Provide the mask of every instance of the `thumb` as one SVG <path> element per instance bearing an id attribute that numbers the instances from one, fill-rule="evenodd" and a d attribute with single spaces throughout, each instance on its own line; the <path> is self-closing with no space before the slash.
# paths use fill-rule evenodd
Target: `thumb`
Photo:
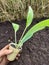
<path id="1" fill-rule="evenodd" d="M 5 56 L 3 55 L 7 55 L 13 52 L 13 50 L 9 50 L 8 49 L 4 50 L 1 50 L 0 53 L 0 57 Z"/>
<path id="2" fill-rule="evenodd" d="M 4 55 L 7 55 L 12 53 L 14 51 L 12 50 L 5 50 L 4 53 Z"/>

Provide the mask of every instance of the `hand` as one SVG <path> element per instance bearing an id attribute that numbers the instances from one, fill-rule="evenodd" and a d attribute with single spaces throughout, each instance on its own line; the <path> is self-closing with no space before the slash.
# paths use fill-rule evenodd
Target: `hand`
<path id="1" fill-rule="evenodd" d="M 0 58 L 2 58 L 1 62 L 0 60 L 0 65 L 8 65 L 6 64 L 10 61 L 8 61 L 6 56 L 14 51 L 10 50 L 9 49 L 9 45 L 7 45 L 2 49 L 0 51 Z M 16 58 L 17 60 L 19 55 L 20 57 L 20 55 L 19 53 L 18 56 Z"/>

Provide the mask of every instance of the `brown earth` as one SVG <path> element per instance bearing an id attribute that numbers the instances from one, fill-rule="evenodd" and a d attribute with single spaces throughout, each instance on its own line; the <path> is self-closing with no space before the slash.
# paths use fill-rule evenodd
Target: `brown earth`
<path id="1" fill-rule="evenodd" d="M 34 34 L 32 38 L 26 42 L 25 43 L 23 47 L 23 49 L 20 57 L 18 61 L 14 60 L 16 61 L 11 62 L 10 61 L 8 65 L 49 65 L 49 28 L 45 28 L 45 29 L 38 32 Z M 6 45 L 12 41 L 14 42 L 14 31 L 10 22 L 6 21 L 8 22 L 0 23 L 0 49 L 4 47 Z M 25 25 L 25 20 L 20 21 L 22 22 L 18 21 L 15 21 L 20 25 L 20 29 L 17 33 L 17 39 L 18 41 L 24 29 Z M 34 20 L 29 28 L 40 21 L 45 19 L 47 18 L 43 18 L 41 19 L 36 19 Z"/>

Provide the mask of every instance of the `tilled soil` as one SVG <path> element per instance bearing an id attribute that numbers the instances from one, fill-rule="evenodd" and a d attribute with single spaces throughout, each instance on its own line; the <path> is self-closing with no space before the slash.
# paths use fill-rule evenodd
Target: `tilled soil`
<path id="1" fill-rule="evenodd" d="M 32 38 L 26 42 L 25 43 L 23 47 L 22 52 L 20 57 L 16 62 L 16 60 L 12 62 L 8 62 L 10 63 L 7 65 L 49 65 L 49 28 L 46 27 L 45 29 L 38 32 L 34 34 Z M 8 22 L 2 23 L 0 23 L 0 49 L 4 47 L 4 46 L 8 44 L 12 41 L 14 42 L 14 31 L 10 22 L 6 21 Z M 19 40 L 22 33 L 25 27 L 25 20 L 21 20 L 23 21 L 15 21 L 20 25 L 20 29 L 17 33 L 17 40 Z M 31 25 L 28 29 L 33 26 L 33 25 L 37 23 L 41 20 L 43 20 L 47 18 L 43 18 L 41 19 L 35 19 L 32 23 Z"/>

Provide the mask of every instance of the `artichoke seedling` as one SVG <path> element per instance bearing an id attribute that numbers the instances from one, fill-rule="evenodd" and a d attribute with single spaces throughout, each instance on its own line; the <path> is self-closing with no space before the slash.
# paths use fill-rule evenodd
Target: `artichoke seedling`
<path id="1" fill-rule="evenodd" d="M 8 55 L 7 54 L 7 59 L 10 61 L 16 60 L 15 59 L 18 54 L 22 49 L 22 45 L 19 46 L 18 44 L 22 43 L 21 40 L 23 37 L 26 30 L 32 22 L 33 16 L 33 11 L 30 5 L 29 7 L 27 17 L 27 19 L 26 26 L 20 39 L 18 43 L 17 42 L 16 37 L 16 33 L 19 29 L 19 25 L 14 23 L 12 23 L 13 29 L 14 27 L 15 35 L 15 43 L 10 43 L 10 45 L 9 49 L 13 50 L 13 53 Z M 20 48 L 20 46 L 21 46 L 21 47 Z"/>
<path id="2" fill-rule="evenodd" d="M 13 50 L 13 53 L 11 53 L 11 54 L 7 55 L 7 58 L 9 61 L 12 61 L 15 60 L 16 57 L 18 54 L 21 51 L 23 44 L 29 39 L 33 36 L 34 33 L 36 33 L 38 31 L 42 30 L 42 29 L 44 29 L 45 27 L 49 27 L 49 19 L 47 19 L 40 22 L 30 28 L 29 30 L 26 32 L 27 29 L 30 25 L 32 23 L 32 20 L 33 20 L 33 10 L 32 9 L 31 6 L 29 6 L 29 11 L 28 10 L 27 21 L 26 21 L 26 26 L 23 32 L 21 37 L 20 37 L 20 40 L 18 41 L 18 44 L 16 40 L 16 33 L 19 28 L 19 25 L 18 24 L 12 23 L 12 26 L 13 26 L 15 33 L 15 43 L 11 43 L 9 49 L 12 49 Z M 25 33 L 26 32 L 26 33 Z"/>

